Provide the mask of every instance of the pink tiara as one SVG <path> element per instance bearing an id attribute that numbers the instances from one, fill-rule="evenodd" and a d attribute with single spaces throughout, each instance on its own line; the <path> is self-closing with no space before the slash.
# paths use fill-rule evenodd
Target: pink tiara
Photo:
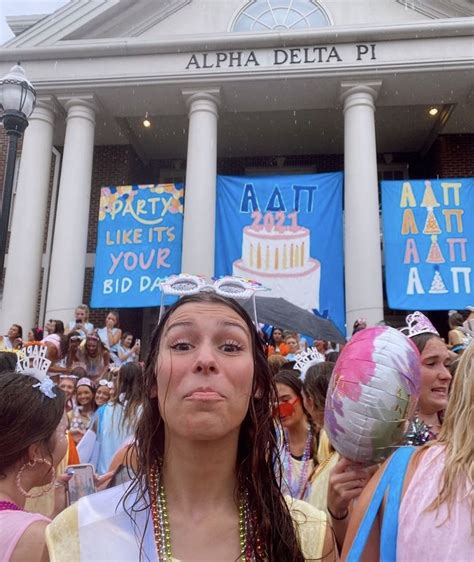
<path id="1" fill-rule="evenodd" d="M 414 312 L 406 317 L 406 327 L 402 328 L 400 331 L 405 334 L 409 339 L 420 334 L 431 333 L 439 336 L 438 332 L 427 317 L 419 311 Z"/>

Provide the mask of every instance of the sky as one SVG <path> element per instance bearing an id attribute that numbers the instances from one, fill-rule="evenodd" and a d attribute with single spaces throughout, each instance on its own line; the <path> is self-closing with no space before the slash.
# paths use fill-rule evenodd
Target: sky
<path id="1" fill-rule="evenodd" d="M 0 45 L 6 42 L 14 36 L 7 24 L 4 16 L 15 15 L 46 14 L 50 14 L 68 2 L 70 0 L 0 0 Z"/>

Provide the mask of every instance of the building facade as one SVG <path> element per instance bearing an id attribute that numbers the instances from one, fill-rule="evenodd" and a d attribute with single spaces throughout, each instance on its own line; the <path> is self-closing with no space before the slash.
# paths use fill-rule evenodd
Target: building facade
<path id="1" fill-rule="evenodd" d="M 75 305 L 89 301 L 94 264 L 100 187 L 107 185 L 184 181 L 186 185 L 182 271 L 213 275 L 215 239 L 215 216 L 208 210 L 215 199 L 216 173 L 241 174 L 344 171 L 345 283 L 347 326 L 362 315 L 372 324 L 384 318 L 383 271 L 380 236 L 378 179 L 472 176 L 474 169 L 474 12 L 470 1 L 402 1 L 282 0 L 278 1 L 212 0 L 97 0 L 93 2 L 73 1 L 48 17 L 11 18 L 9 23 L 17 35 L 0 50 L 0 71 L 4 74 L 19 59 L 38 93 L 38 102 L 24 137 L 19 163 L 0 315 L 0 330 L 6 331 L 11 323 L 20 323 L 26 329 L 49 318 L 72 319 Z M 146 332 L 153 312 L 133 310 L 123 312 L 134 329 Z M 97 324 L 102 322 L 103 311 L 95 311 Z"/>

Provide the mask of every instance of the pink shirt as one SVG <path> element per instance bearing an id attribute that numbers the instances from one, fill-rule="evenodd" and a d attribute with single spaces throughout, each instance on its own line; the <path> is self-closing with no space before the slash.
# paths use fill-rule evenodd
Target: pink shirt
<path id="1" fill-rule="evenodd" d="M 397 562 L 409 562 L 427 560 L 439 562 L 465 562 L 473 560 L 474 546 L 474 536 L 471 532 L 471 506 L 469 497 L 471 489 L 466 479 L 459 487 L 457 496 L 451 507 L 451 512 L 448 518 L 448 507 L 446 503 L 441 504 L 439 510 L 425 510 L 438 495 L 441 485 L 442 471 L 444 467 L 445 457 L 444 448 L 440 445 L 436 445 L 429 448 L 423 456 L 402 500 L 399 513 L 399 527 L 397 541 Z"/>
<path id="2" fill-rule="evenodd" d="M 31 524 L 38 521 L 44 521 L 50 523 L 50 520 L 42 515 L 28 512 L 11 510 L 2 510 L 0 513 L 0 562 L 9 562 L 10 558 L 22 535 Z"/>

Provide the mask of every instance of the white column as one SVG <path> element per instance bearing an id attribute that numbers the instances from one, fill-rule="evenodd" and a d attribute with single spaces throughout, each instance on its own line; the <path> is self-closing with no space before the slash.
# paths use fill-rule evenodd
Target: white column
<path id="1" fill-rule="evenodd" d="M 189 109 L 189 126 L 186 177 L 185 204 L 183 231 L 182 271 L 191 274 L 201 274 L 209 277 L 214 274 L 215 224 L 217 153 L 217 129 L 219 98 L 219 89 L 204 90 L 186 90 L 182 92 Z"/>
<path id="2" fill-rule="evenodd" d="M 82 303 L 86 261 L 94 141 L 95 121 L 95 107 L 92 95 L 83 97 L 61 100 L 67 111 L 66 130 L 54 234 L 47 299 L 46 318 L 56 318 L 67 322 L 74 317 L 74 310 L 77 305 Z"/>
<path id="3" fill-rule="evenodd" d="M 19 323 L 23 328 L 25 338 L 27 331 L 34 326 L 39 296 L 45 227 L 50 179 L 54 124 L 55 120 L 55 104 L 52 96 L 45 96 L 38 99 L 33 113 L 29 119 L 29 125 L 24 134 L 18 179 L 11 225 L 11 231 L 2 305 L 0 330 L 3 335 L 12 323 Z"/>
<path id="4" fill-rule="evenodd" d="M 376 99 L 381 82 L 342 83 L 342 98 L 344 105 L 344 140 L 345 208 L 344 213 L 345 227 L 344 233 L 346 318 L 349 336 L 355 320 L 359 317 L 367 318 L 369 326 L 383 320 L 383 300 L 379 210 L 375 124 L 374 116 Z"/>

